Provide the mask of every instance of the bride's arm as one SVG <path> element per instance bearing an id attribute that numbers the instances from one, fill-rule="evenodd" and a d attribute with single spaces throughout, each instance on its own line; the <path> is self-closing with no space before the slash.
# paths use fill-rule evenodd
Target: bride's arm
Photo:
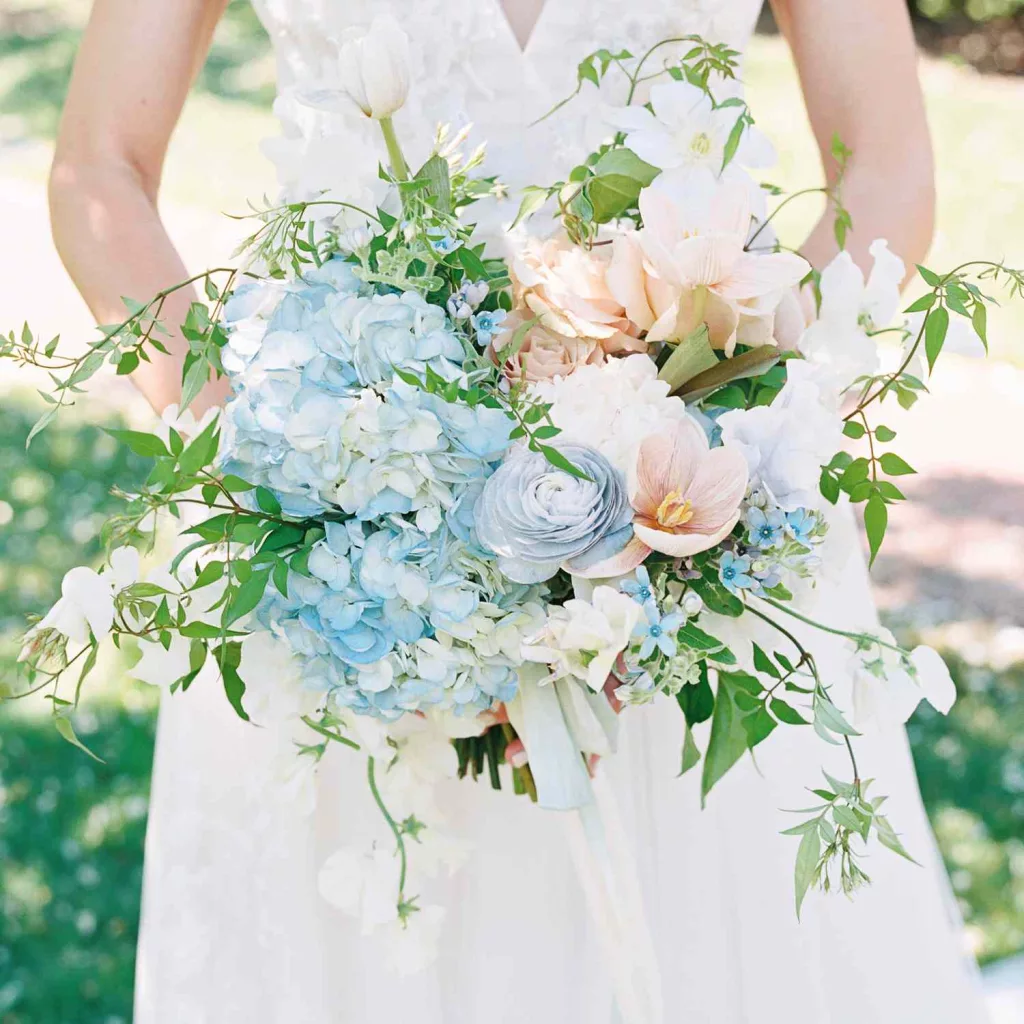
<path id="1" fill-rule="evenodd" d="M 892 249 L 910 264 L 924 260 L 932 239 L 935 201 L 932 150 L 917 69 L 917 53 L 907 6 L 903 0 L 772 0 L 772 8 L 794 54 L 812 126 L 830 179 L 836 170 L 830 152 L 834 132 L 854 151 L 843 183 L 843 199 L 852 216 L 854 228 L 847 244 L 862 267 L 867 259 L 867 247 L 875 237 L 887 238 Z M 823 266 L 837 250 L 828 213 L 809 238 L 803 251 L 816 266 Z"/>
<path id="2" fill-rule="evenodd" d="M 157 195 L 167 146 L 189 89 L 206 55 L 213 31 L 228 0 L 96 0 L 77 58 L 61 124 L 49 188 L 53 234 L 61 259 L 99 323 L 119 322 L 126 315 L 121 296 L 143 300 L 188 276 L 163 227 L 157 209 Z M 181 364 L 187 345 L 179 335 L 164 341 L 173 356 L 142 363 L 132 378 L 155 409 L 160 410 L 179 398 Z M 163 309 L 168 328 L 182 323 L 193 295 L 186 290 L 175 294 Z M 212 383 L 196 402 L 197 411 L 220 400 L 224 387 Z"/>

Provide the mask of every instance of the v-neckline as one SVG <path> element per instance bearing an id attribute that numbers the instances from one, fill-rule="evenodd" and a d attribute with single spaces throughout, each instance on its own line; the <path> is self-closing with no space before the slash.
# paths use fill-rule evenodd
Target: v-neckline
<path id="1" fill-rule="evenodd" d="M 544 0 L 542 5 L 524 41 L 520 40 L 510 19 L 506 8 L 502 0 L 492 0 L 498 17 L 513 47 L 520 57 L 526 57 L 530 51 L 541 27 L 551 7 L 555 4 L 558 0 Z"/>

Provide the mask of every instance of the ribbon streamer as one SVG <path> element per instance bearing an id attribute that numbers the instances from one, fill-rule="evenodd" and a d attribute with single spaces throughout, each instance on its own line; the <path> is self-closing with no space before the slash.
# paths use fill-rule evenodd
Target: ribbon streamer
<path id="1" fill-rule="evenodd" d="M 524 744 L 537 788 L 539 806 L 547 809 L 574 812 L 566 816 L 568 839 L 612 983 L 619 1017 L 623 1024 L 663 1024 L 661 984 L 656 955 L 645 918 L 635 865 L 611 788 L 604 777 L 591 778 L 586 768 L 585 754 L 609 755 L 615 750 L 618 721 L 604 696 L 571 679 L 550 683 L 543 666 L 523 665 L 517 697 L 508 705 L 509 719 Z"/>

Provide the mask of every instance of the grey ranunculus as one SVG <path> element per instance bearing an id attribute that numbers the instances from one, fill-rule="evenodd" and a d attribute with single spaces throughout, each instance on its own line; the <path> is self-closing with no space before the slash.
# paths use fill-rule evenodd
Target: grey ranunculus
<path id="1" fill-rule="evenodd" d="M 521 583 L 536 583 L 551 578 L 561 566 L 568 571 L 581 571 L 620 552 L 632 536 L 632 512 L 623 475 L 599 452 L 584 445 L 566 444 L 558 447 L 561 454 L 589 477 L 586 481 L 553 466 L 544 455 L 524 448 L 516 449 L 487 481 L 475 507 L 475 525 L 480 542 L 499 556 L 499 568 L 509 579 Z"/>

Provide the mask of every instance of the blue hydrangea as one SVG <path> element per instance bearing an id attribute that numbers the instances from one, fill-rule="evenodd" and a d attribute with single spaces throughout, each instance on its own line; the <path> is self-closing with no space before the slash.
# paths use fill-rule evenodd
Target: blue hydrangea
<path id="1" fill-rule="evenodd" d="M 423 376 L 428 368 L 449 381 L 461 377 L 463 360 L 473 352 L 443 310 L 414 293 L 376 292 L 358 280 L 347 262 L 335 258 L 293 282 L 241 286 L 227 305 L 225 316 L 233 393 L 224 418 L 223 469 L 274 491 L 286 514 L 321 520 L 325 535 L 310 550 L 307 575 L 290 571 L 284 595 L 270 586 L 257 614 L 266 628 L 285 638 L 303 664 L 303 680 L 338 706 L 387 718 L 434 706 L 474 712 L 515 695 L 521 635 L 538 627 L 543 612 L 539 589 L 508 582 L 477 537 L 473 519 L 480 494 L 509 447 L 512 422 L 500 409 L 447 402 L 403 380 L 396 370 Z M 480 302 L 487 289 L 466 290 L 466 304 Z"/>

